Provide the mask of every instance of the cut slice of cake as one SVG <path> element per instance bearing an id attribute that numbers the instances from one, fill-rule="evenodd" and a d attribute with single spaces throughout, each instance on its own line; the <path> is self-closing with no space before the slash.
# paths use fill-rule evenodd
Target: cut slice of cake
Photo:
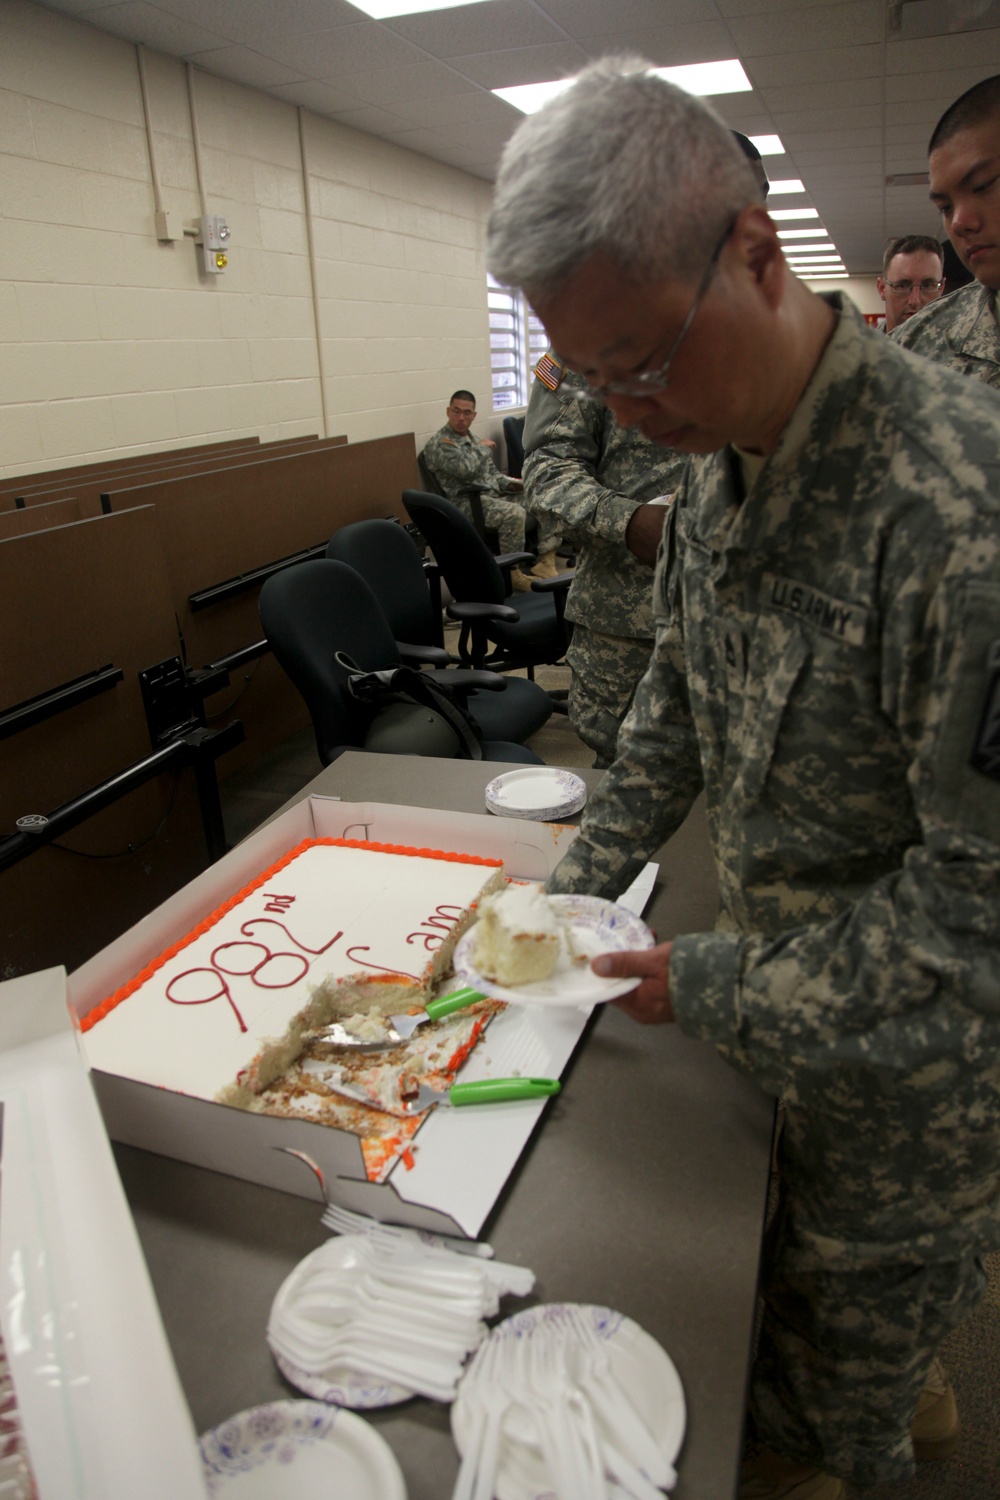
<path id="1" fill-rule="evenodd" d="M 255 878 L 90 1013 L 81 1023 L 87 1057 L 93 1068 L 187 1094 L 244 1107 L 288 1068 L 301 1051 L 306 1034 L 344 1015 L 360 1012 L 395 1012 L 426 1003 L 438 978 L 447 972 L 455 944 L 470 923 L 480 900 L 503 885 L 502 862 L 458 853 L 349 840 L 307 840 Z"/>
<path id="2" fill-rule="evenodd" d="M 482 900 L 472 940 L 472 958 L 480 974 L 505 986 L 518 986 L 549 978 L 563 949 L 564 927 L 540 885 L 511 883 L 505 890 Z"/>

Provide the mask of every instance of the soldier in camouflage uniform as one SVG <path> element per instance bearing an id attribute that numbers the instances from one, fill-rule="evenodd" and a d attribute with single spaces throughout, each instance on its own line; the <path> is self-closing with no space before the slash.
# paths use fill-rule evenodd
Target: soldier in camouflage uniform
<path id="1" fill-rule="evenodd" d="M 671 453 L 645 440 L 637 430 L 619 426 L 606 406 L 573 398 L 581 383 L 550 351 L 538 366 L 529 401 L 524 433 L 524 487 L 528 510 L 557 527 L 578 549 L 575 576 L 566 602 L 566 616 L 575 625 L 567 658 L 571 671 L 569 714 L 576 733 L 596 754 L 595 766 L 606 767 L 614 760 L 619 727 L 649 660 L 652 643 L 652 571 L 665 511 L 649 503 L 673 493 L 687 463 L 686 455 Z"/>
<path id="2" fill-rule="evenodd" d="M 515 133 L 503 158 L 490 225 L 487 264 L 503 283 L 523 286 L 559 350 L 623 420 L 702 457 L 691 464 L 669 514 L 653 592 L 657 627 L 652 660 L 619 735 L 618 758 L 589 802 L 580 835 L 549 881 L 549 890 L 618 894 L 704 791 L 722 898 L 718 928 L 646 951 L 595 959 L 596 971 L 642 981 L 621 1004 L 640 1021 L 675 1020 L 786 1104 L 779 1150 L 780 1202 L 764 1263 L 765 1312 L 750 1401 L 760 1448 L 743 1466 L 744 1500 L 844 1500 L 844 1480 L 863 1486 L 908 1475 L 915 1457 L 944 1457 L 957 1441 L 955 1402 L 934 1351 L 982 1295 L 982 1254 L 1000 1247 L 1000 403 L 994 394 L 867 331 L 846 299 L 816 297 L 787 270 L 772 226 L 727 156 L 725 127 L 703 106 L 626 60 L 600 63 Z M 703 272 L 683 258 L 700 239 Z"/>
<path id="3" fill-rule="evenodd" d="M 1000 390 L 1000 329 L 998 325 L 997 293 L 1000 288 L 1000 78 L 999 74 L 975 86 L 949 107 L 933 132 L 929 146 L 930 198 L 941 209 L 943 224 L 960 259 L 977 279 L 916 315 L 892 335 L 899 344 Z"/>
<path id="4" fill-rule="evenodd" d="M 454 392 L 447 410 L 448 422 L 423 446 L 421 461 L 443 496 L 457 505 L 472 519 L 469 494 L 480 495 L 486 525 L 497 530 L 502 553 L 525 552 L 526 516 L 523 501 L 507 498 L 521 493 L 522 481 L 499 472 L 491 456 L 492 441 L 481 442 L 468 431 L 476 415 L 475 400 L 470 391 Z M 561 540 L 557 532 L 541 527 L 538 538 L 538 558 L 532 576 L 549 577 L 556 575 L 555 551 Z M 516 588 L 531 589 L 528 577 L 515 568 L 513 580 Z"/>

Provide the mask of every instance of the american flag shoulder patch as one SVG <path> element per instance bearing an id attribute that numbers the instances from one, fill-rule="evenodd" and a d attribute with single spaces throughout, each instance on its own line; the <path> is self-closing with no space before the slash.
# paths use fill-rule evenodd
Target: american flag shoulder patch
<path id="1" fill-rule="evenodd" d="M 565 375 L 565 367 L 558 362 L 548 351 L 539 361 L 534 370 L 534 377 L 551 391 L 557 390 Z"/>

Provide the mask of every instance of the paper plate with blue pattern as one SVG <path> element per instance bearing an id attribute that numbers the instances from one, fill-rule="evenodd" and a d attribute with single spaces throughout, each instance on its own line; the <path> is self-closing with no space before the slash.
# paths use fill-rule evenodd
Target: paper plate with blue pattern
<path id="1" fill-rule="evenodd" d="M 208 1494 L 216 1500 L 328 1500 L 406 1500 L 406 1486 L 399 1464 L 385 1439 L 363 1419 L 350 1412 L 315 1401 L 286 1401 L 267 1404 L 239 1413 L 203 1435 L 199 1443 Z"/>
<path id="2" fill-rule="evenodd" d="M 534 821 L 563 821 L 581 810 L 587 801 L 587 788 L 582 778 L 569 771 L 546 766 L 525 766 L 498 776 L 489 782 L 485 790 L 487 810 L 498 816 L 522 818 Z"/>

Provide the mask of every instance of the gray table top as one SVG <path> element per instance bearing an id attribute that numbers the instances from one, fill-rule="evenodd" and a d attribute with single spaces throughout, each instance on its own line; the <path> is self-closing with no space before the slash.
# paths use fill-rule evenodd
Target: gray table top
<path id="1" fill-rule="evenodd" d="M 758 1260 L 766 1197 L 774 1103 L 722 1062 L 711 1047 L 685 1037 L 673 1026 L 640 1028 L 613 1005 L 599 1008 L 563 1079 L 563 1091 L 548 1109 L 484 1231 L 501 1259 L 532 1268 L 537 1278 L 535 1301 L 581 1301 L 613 1307 L 635 1319 L 669 1351 L 685 1386 L 688 1428 L 680 1460 L 676 1500 L 730 1500 L 735 1491 L 754 1316 Z M 315 1203 L 119 1145 L 117 1158 L 195 1425 L 200 1432 L 248 1406 L 296 1396 L 274 1367 L 263 1334 L 273 1295 L 299 1259 L 326 1239 Z M 301 793 L 483 812 L 483 789 L 500 766 L 346 753 Z M 418 1398 L 402 1405 L 364 1414 L 392 1446 L 405 1475 L 409 1500 L 446 1500 L 458 1471 L 447 1406 Z M 717 897 L 703 813 L 699 805 L 660 856 L 661 877 L 647 918 L 661 939 L 712 925 Z M 581 772 L 591 789 L 599 773 Z"/>

